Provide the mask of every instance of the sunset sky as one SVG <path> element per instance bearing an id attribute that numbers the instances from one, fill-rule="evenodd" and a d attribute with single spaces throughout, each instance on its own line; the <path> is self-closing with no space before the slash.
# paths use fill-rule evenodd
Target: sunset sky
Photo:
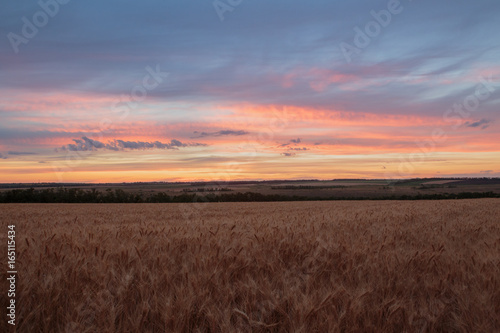
<path id="1" fill-rule="evenodd" d="M 161 0 L 85 0 L 2 1 L 0 12 L 0 182 L 105 182 L 292 179 L 452 177 L 500 177 L 500 4 L 498 0 L 387 1 L 195 0 L 183 1 Z"/>

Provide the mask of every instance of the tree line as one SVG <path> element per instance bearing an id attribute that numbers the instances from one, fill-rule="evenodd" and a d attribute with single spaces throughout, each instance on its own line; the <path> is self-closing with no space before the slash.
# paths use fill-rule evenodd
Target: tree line
<path id="1" fill-rule="evenodd" d="M 172 196 L 162 192 L 147 194 L 126 192 L 121 189 L 108 189 L 104 191 L 99 191 L 95 189 L 91 189 L 87 190 L 75 188 L 55 188 L 37 190 L 32 188 L 28 189 L 16 189 L 0 192 L 0 203 L 178 203 L 201 202 L 253 202 L 331 200 L 432 200 L 455 199 L 490 198 L 500 198 L 500 194 L 492 192 L 471 192 L 435 194 L 400 195 L 394 195 L 379 197 L 309 197 L 293 195 L 266 194 L 251 192 L 226 193 L 218 194 L 212 193 L 205 195 L 186 193 Z"/>

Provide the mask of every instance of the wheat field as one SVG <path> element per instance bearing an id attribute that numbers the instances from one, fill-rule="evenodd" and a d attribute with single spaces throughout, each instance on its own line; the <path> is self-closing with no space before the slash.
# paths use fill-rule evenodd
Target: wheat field
<path id="1" fill-rule="evenodd" d="M 491 332 L 500 331 L 500 200 L 496 199 L 442 201 L 386 201 L 170 204 L 6 204 L 0 206 L 2 244 L 6 244 L 7 224 L 16 224 L 18 282 L 16 332 Z M 6 307 L 6 280 L 2 279 L 2 308 Z M 0 328 L 4 333 L 10 331 L 4 316 Z M 2 246 L 2 256 L 6 257 L 6 246 Z"/>

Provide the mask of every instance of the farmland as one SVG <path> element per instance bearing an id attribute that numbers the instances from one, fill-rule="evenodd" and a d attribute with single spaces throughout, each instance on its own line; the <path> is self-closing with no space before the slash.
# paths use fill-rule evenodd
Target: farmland
<path id="1" fill-rule="evenodd" d="M 236 203 L 106 204 L 0 204 L 1 229 L 5 231 L 10 223 L 16 225 L 18 279 L 17 292 L 17 332 L 105 332 L 128 331 L 157 332 L 356 332 L 364 331 L 403 332 L 451 331 L 456 332 L 492 332 L 500 329 L 500 199 L 479 199 L 475 200 L 413 201 L 332 201 Z M 1 320 L 0 331 L 8 332 L 6 320 Z M 8 289 L 6 280 L 2 279 L 2 290 Z M 2 232 L 2 244 L 6 244 L 6 232 Z M 3 295 L 2 306 L 8 306 Z M 1 256 L 6 257 L 4 245 Z"/>
<path id="2" fill-rule="evenodd" d="M 186 182 L 174 183 L 164 182 L 85 184 L 81 183 L 67 184 L 46 183 L 26 184 L 0 184 L 0 204 L 2 201 L 2 195 L 15 191 L 28 191 L 31 187 L 37 192 L 66 190 L 67 191 L 95 191 L 106 194 L 114 194 L 109 198 L 102 200 L 89 199 L 87 195 L 83 195 L 86 199 L 76 197 L 64 200 L 65 195 L 52 201 L 47 201 L 48 197 L 54 197 L 53 193 L 48 193 L 42 201 L 16 196 L 21 200 L 5 201 L 5 202 L 114 202 L 116 197 L 133 196 L 134 199 L 116 200 L 116 202 L 145 202 L 156 197 L 152 202 L 176 202 L 176 200 L 163 200 L 167 197 L 171 198 L 178 197 L 178 201 L 187 202 L 197 201 L 188 196 L 196 196 L 204 201 L 202 197 L 221 196 L 220 201 L 275 201 L 271 196 L 276 196 L 282 201 L 286 201 L 296 197 L 303 200 L 389 199 L 396 200 L 401 199 L 470 198 L 474 196 L 461 195 L 467 193 L 477 194 L 481 197 L 500 197 L 500 178 L 458 178 L 454 179 L 446 178 L 430 178 L 426 179 L 376 180 L 357 179 L 321 180 L 296 180 L 203 182 Z M 240 193 L 250 193 L 268 197 L 267 199 L 253 200 L 238 198 Z"/>

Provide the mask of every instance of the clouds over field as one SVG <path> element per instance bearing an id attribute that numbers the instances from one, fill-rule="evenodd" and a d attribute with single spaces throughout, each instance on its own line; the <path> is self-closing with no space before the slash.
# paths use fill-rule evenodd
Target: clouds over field
<path id="1" fill-rule="evenodd" d="M 198 143 L 183 143 L 173 138 L 169 143 L 163 143 L 158 141 L 150 142 L 134 141 L 114 140 L 107 143 L 103 143 L 97 140 L 94 140 L 84 136 L 80 139 L 72 139 L 75 143 L 62 146 L 60 149 L 64 151 L 66 150 L 73 151 L 95 151 L 100 149 L 113 151 L 128 150 L 172 149 L 177 149 L 181 147 L 206 146 L 206 144 Z"/>

